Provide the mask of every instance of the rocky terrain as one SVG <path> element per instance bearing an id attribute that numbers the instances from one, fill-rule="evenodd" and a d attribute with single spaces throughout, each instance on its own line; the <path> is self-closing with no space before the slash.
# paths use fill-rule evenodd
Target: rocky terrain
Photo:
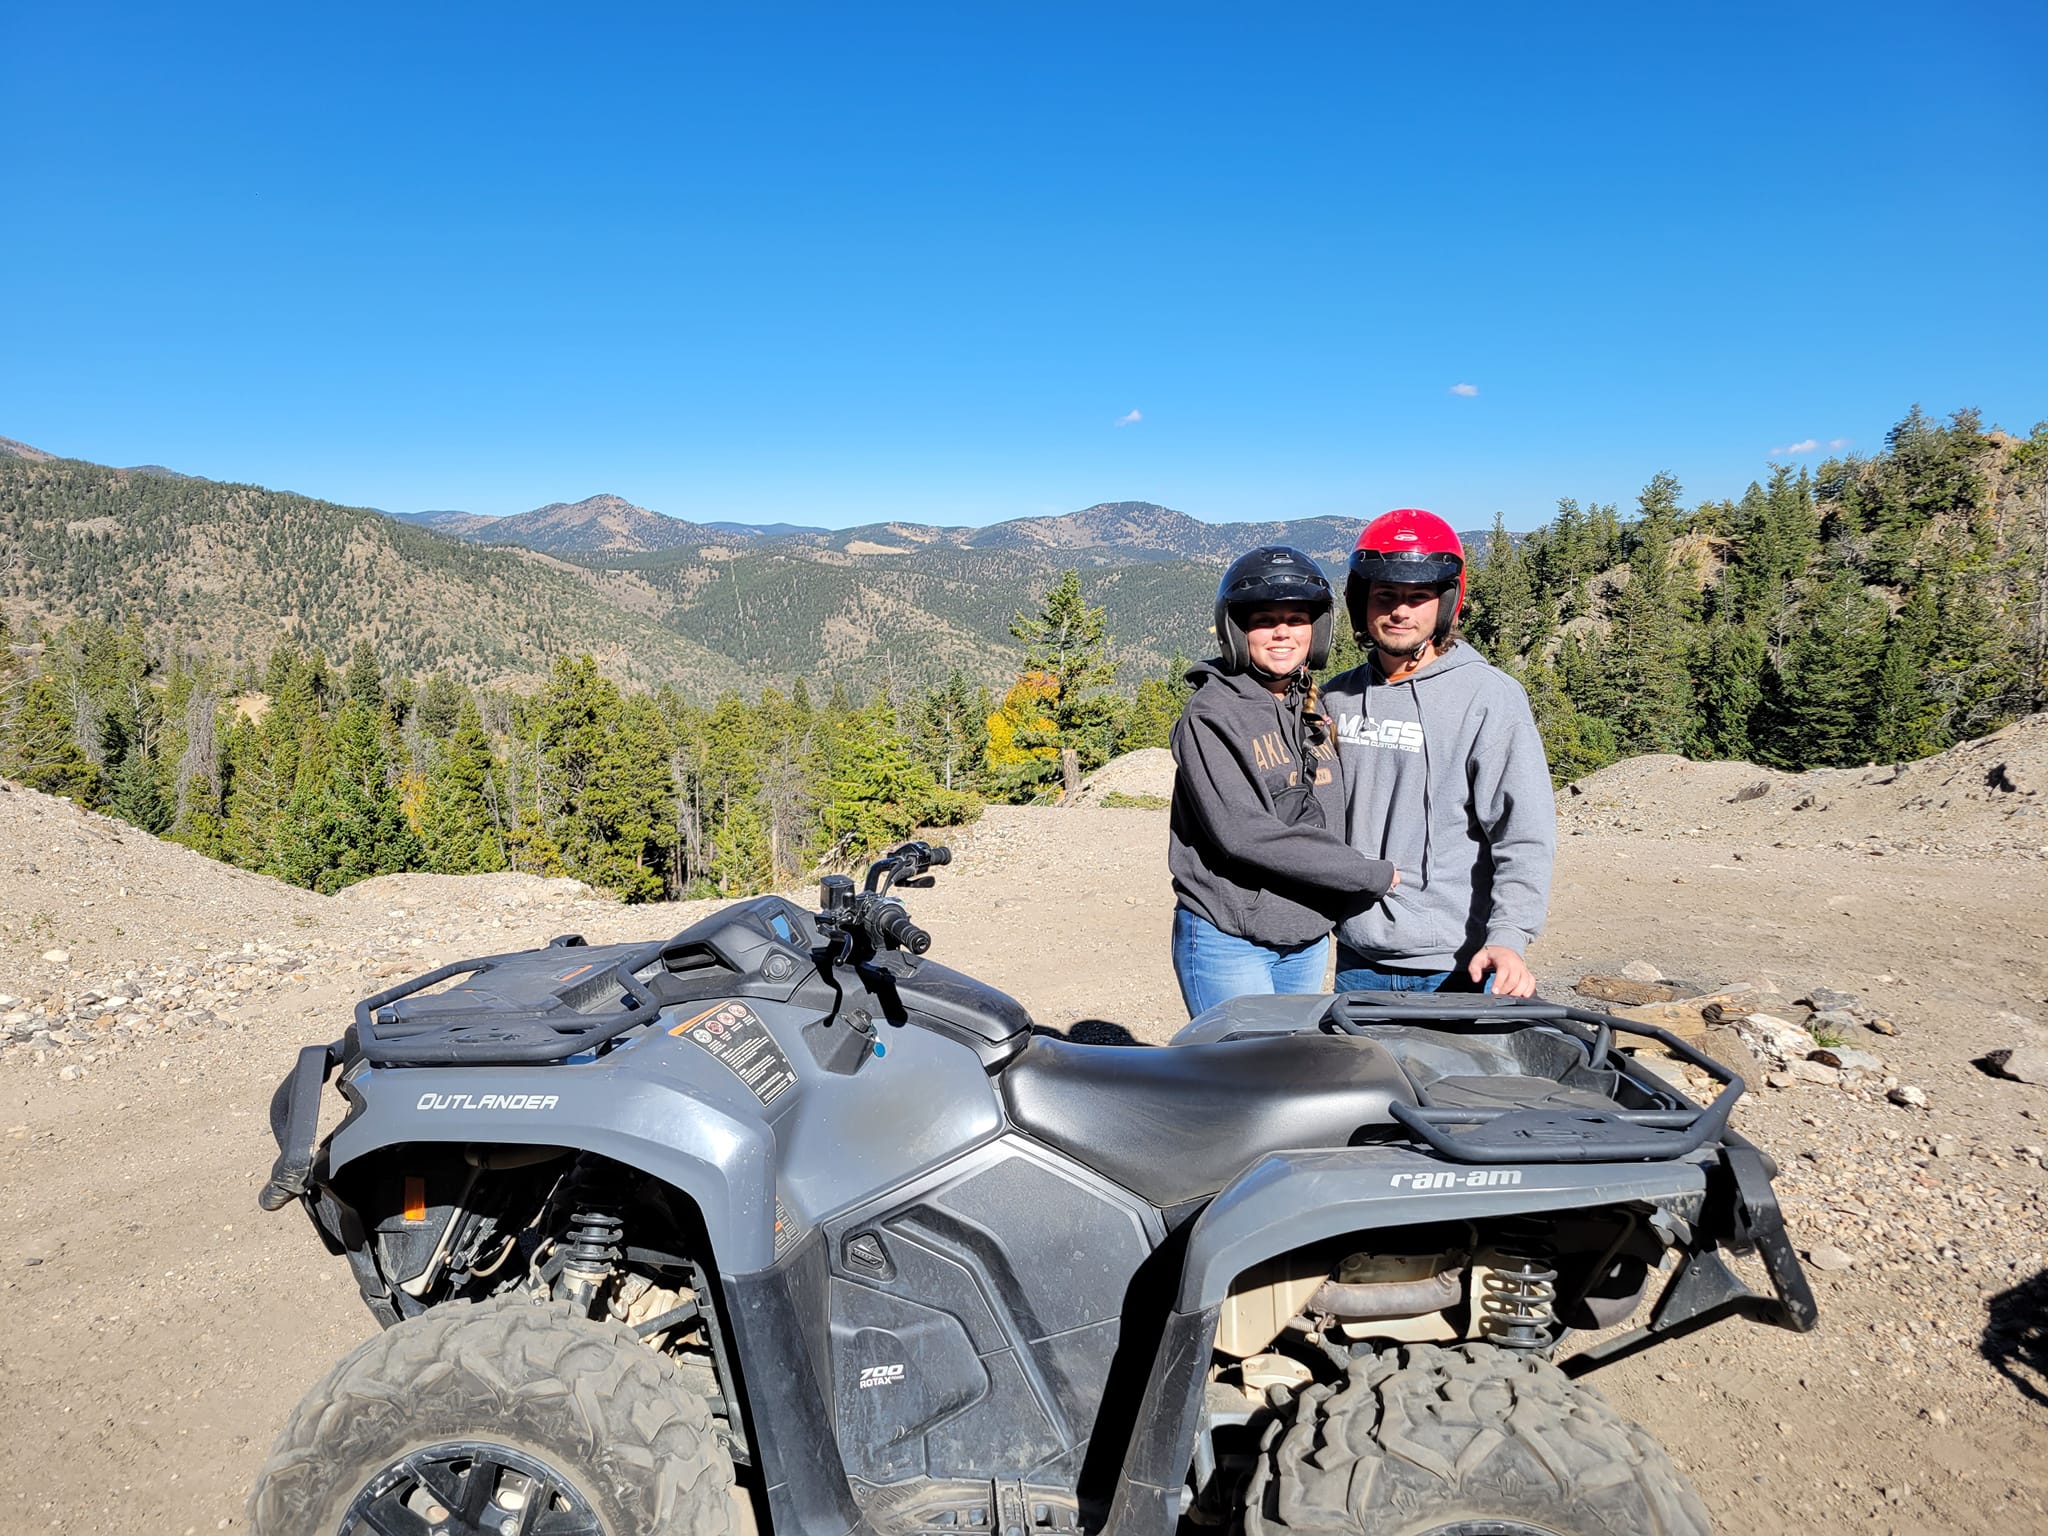
<path id="1" fill-rule="evenodd" d="M 1742 765 L 1639 758 L 1587 778 L 1560 796 L 1562 842 L 1550 929 L 1531 953 L 1547 996 L 1626 982 L 1756 1079 L 1736 1122 L 1778 1159 L 1789 1226 L 1812 1271 L 1824 1321 L 1807 1337 L 1731 1323 L 1609 1368 L 1594 1381 L 1660 1436 L 1699 1485 L 1723 1533 L 2048 1531 L 2048 1093 L 2033 1065 L 2048 1035 L 2048 716 L 1908 768 L 1781 774 Z M 439 962 L 583 931 L 593 942 L 674 932 L 705 905 L 624 908 L 572 883 L 515 876 L 381 878 L 327 899 L 219 865 L 66 803 L 8 787 L 0 792 L 0 1302 L 9 1346 L 0 1362 L 0 1530 L 175 1533 L 239 1528 L 247 1483 L 297 1397 L 373 1324 L 299 1213 L 262 1216 L 253 1197 L 269 1166 L 268 1095 L 300 1045 L 338 1034 L 355 997 Z M 1042 1024 L 1089 1038 L 1164 1041 L 1183 1018 L 1166 957 L 1165 811 L 1144 806 L 1170 788 L 1170 763 L 1158 752 L 1112 763 L 1068 809 L 995 808 L 956 841 L 956 862 L 912 902 L 942 957 L 1020 996 Z M 1719 1025 L 1686 998 L 1723 999 Z"/>

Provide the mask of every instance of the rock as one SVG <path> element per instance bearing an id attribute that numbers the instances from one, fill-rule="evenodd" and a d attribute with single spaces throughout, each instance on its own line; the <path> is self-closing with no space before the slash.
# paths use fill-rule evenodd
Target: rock
<path id="1" fill-rule="evenodd" d="M 1689 1000 L 1698 1004 L 1708 1024 L 1723 1024 L 1738 1019 L 1767 1006 L 1766 993 L 1761 989 L 1744 985 L 1725 988 L 1719 992 Z"/>
<path id="2" fill-rule="evenodd" d="M 1807 994 L 1796 1001 L 1813 1009 L 1817 1014 L 1835 1010 L 1857 1010 L 1861 1005 L 1861 999 L 1855 994 L 1824 987 L 1813 987 Z"/>
<path id="3" fill-rule="evenodd" d="M 68 1082 L 80 1080 L 86 1076 L 86 1070 L 83 1066 L 76 1064 L 71 1064 L 63 1067 L 58 1074 L 61 1080 Z"/>
<path id="4" fill-rule="evenodd" d="M 1794 1080 L 1824 1086 L 1839 1086 L 1842 1075 L 1840 1069 L 1809 1059 L 1790 1061 L 1785 1070 Z"/>
<path id="5" fill-rule="evenodd" d="M 1987 1070 L 2012 1081 L 2048 1086 L 2048 1046 L 2026 1044 L 1992 1051 L 1980 1059 L 1979 1064 Z"/>
<path id="6" fill-rule="evenodd" d="M 1703 1038 L 1708 1027 L 1699 1007 L 1693 1001 L 1655 1002 L 1637 1006 L 1617 1006 L 1612 1011 L 1616 1017 L 1663 1029 L 1695 1042 Z"/>
<path id="7" fill-rule="evenodd" d="M 1656 981 L 1588 974 L 1575 984 L 1576 991 L 1595 1000 L 1625 1005 L 1641 1005 L 1670 1002 L 1681 996 L 1677 988 Z"/>
<path id="8" fill-rule="evenodd" d="M 1766 796 L 1772 787 L 1768 781 L 1758 781 L 1739 790 L 1731 797 L 1729 803 L 1742 803 L 1756 800 Z"/>
<path id="9" fill-rule="evenodd" d="M 1621 974 L 1624 978 L 1645 983 L 1657 983 L 1663 981 L 1663 975 L 1657 967 L 1644 960 L 1631 960 L 1622 967 Z"/>
<path id="10" fill-rule="evenodd" d="M 1864 1026 L 1873 1032 L 1886 1036 L 1896 1036 L 1898 1032 L 1896 1027 L 1892 1022 L 1880 1017 L 1873 1016 L 1864 1020 Z"/>
<path id="11" fill-rule="evenodd" d="M 1767 1074 L 1764 1080 L 1771 1087 L 1779 1089 L 1788 1089 L 1796 1085 L 1797 1081 L 1789 1072 L 1772 1072 Z"/>
<path id="12" fill-rule="evenodd" d="M 1805 1029 L 1773 1014 L 1755 1011 L 1732 1025 L 1740 1039 L 1764 1062 L 1778 1064 L 1806 1060 L 1817 1047 L 1817 1043 Z"/>
<path id="13" fill-rule="evenodd" d="M 1913 1086 L 1900 1086 L 1889 1091 L 1887 1097 L 1890 1102 L 1902 1107 L 1919 1108 L 1926 1108 L 1928 1104 L 1927 1096 L 1923 1090 Z"/>
<path id="14" fill-rule="evenodd" d="M 68 965 L 71 958 L 69 951 L 62 949 L 52 949 L 42 953 L 41 958 L 44 962 L 55 965 Z"/>
<path id="15" fill-rule="evenodd" d="M 1807 1251 L 1808 1262 L 1815 1268 L 1831 1272 L 1845 1271 L 1853 1267 L 1855 1260 L 1850 1254 L 1840 1248 L 1825 1244 L 1817 1244 Z"/>
<path id="16" fill-rule="evenodd" d="M 1959 1139 L 1952 1135 L 1941 1135 L 1934 1140 L 1931 1149 L 1933 1155 L 1938 1158 L 1951 1158 L 1959 1154 L 1961 1147 Z"/>
<path id="17" fill-rule="evenodd" d="M 1846 1071 L 1873 1072 L 1882 1072 L 1884 1065 L 1883 1060 L 1873 1053 L 1845 1047 L 1821 1047 L 1810 1053 L 1809 1060 Z"/>
<path id="18" fill-rule="evenodd" d="M 1710 1027 L 1705 1038 L 1698 1042 L 1699 1048 L 1707 1055 L 1742 1078 L 1751 1088 L 1764 1080 L 1764 1067 L 1732 1027 Z"/>

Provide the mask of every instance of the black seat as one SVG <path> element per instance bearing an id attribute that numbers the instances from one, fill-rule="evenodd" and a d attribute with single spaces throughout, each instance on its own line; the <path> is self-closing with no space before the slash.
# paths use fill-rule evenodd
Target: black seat
<path id="1" fill-rule="evenodd" d="M 1413 1087 L 1389 1053 L 1372 1041 L 1345 1036 L 1281 1035 L 1153 1049 L 1076 1043 L 1036 1036 L 999 1079 L 1015 1125 L 1163 1208 L 1213 1195 L 1263 1153 L 1276 1150 L 1348 1145 L 1360 1129 L 1391 1124 L 1389 1101 L 1415 1102 Z"/>

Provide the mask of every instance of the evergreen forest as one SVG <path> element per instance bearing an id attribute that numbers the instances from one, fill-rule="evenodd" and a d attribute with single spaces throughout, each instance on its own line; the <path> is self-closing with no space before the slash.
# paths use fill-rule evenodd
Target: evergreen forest
<path id="1" fill-rule="evenodd" d="M 560 654 L 539 687 L 488 686 L 447 666 L 400 673 L 359 636 L 344 656 L 286 638 L 260 663 L 211 652 L 186 629 L 100 615 L 49 623 L 0 613 L 0 775 L 87 805 L 226 861 L 328 893 L 378 873 L 519 871 L 579 878 L 631 900 L 754 893 L 863 856 L 918 829 L 963 823 L 986 802 L 1055 799 L 1068 776 L 1135 748 L 1164 745 L 1184 698 L 1180 660 L 1146 676 L 1119 665 L 1111 615 L 1068 570 L 1009 621 L 1018 669 L 1000 690 L 957 670 L 940 682 L 876 678 L 864 692 L 838 683 L 692 696 L 676 683 L 622 687 L 588 653 Z M 1560 785 L 1621 757 L 1660 751 L 1797 768 L 1917 759 L 2048 704 L 2048 423 L 2024 439 L 1985 430 L 1972 411 L 1936 420 L 1914 408 L 1875 454 L 1774 471 L 1738 498 L 1683 507 L 1681 487 L 1658 475 L 1629 514 L 1565 500 L 1544 528 L 1474 549 L 1463 635 L 1527 686 Z M 1342 622 L 1332 671 L 1359 659 Z"/>

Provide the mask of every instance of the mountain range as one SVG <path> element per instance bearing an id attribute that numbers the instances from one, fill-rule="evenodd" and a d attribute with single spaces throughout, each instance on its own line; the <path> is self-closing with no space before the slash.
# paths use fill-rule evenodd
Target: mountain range
<path id="1" fill-rule="evenodd" d="M 1342 517 L 1216 525 L 1150 502 L 1124 501 L 979 527 L 884 522 L 847 529 L 681 521 L 606 494 L 498 518 L 452 510 L 391 514 L 143 466 L 121 470 L 62 458 L 0 438 L 0 605 L 15 622 L 140 614 L 146 622 L 240 662 L 258 661 L 286 635 L 340 654 L 364 637 L 390 665 L 415 672 L 444 667 L 469 680 L 523 684 L 544 673 L 556 656 L 590 650 L 614 675 L 647 684 L 674 683 L 699 692 L 729 687 L 929 680 L 956 669 L 995 685 L 1013 676 L 1021 659 L 1008 627 L 1064 569 L 1080 569 L 1087 599 L 1106 608 L 1118 660 L 1140 671 L 1159 670 L 1173 654 L 1206 655 L 1216 577 L 1227 560 L 1257 543 L 1293 543 L 1339 576 L 1360 524 Z"/>

